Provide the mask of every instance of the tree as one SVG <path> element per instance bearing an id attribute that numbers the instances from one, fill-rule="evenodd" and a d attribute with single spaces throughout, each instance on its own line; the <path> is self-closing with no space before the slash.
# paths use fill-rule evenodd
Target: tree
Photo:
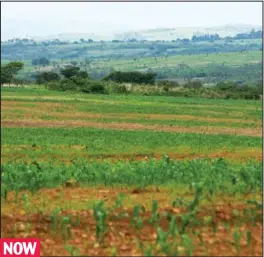
<path id="1" fill-rule="evenodd" d="M 84 78 L 89 78 L 89 76 L 87 72 L 85 71 L 80 71 L 77 73 L 77 77 Z"/>
<path id="2" fill-rule="evenodd" d="M 60 76 L 56 73 L 52 72 L 42 72 L 42 73 L 37 75 L 36 78 L 36 83 L 39 84 L 43 84 L 47 82 L 53 81 L 57 81 L 60 80 Z"/>
<path id="3" fill-rule="evenodd" d="M 117 71 L 111 73 L 103 79 L 106 80 L 110 80 L 115 81 L 120 83 L 124 82 L 128 83 L 147 84 L 154 84 L 157 74 L 155 73 L 150 73 L 132 72 L 125 72 Z"/>
<path id="4" fill-rule="evenodd" d="M 7 67 L 8 66 L 2 66 L 1 64 L 1 85 L 5 83 L 9 83 L 10 84 L 12 79 L 12 75 L 10 71 Z"/>
<path id="5" fill-rule="evenodd" d="M 24 63 L 20 62 L 11 62 L 5 65 L 1 65 L 1 84 L 5 83 L 9 83 L 10 84 L 15 75 L 24 67 Z"/>
<path id="6" fill-rule="evenodd" d="M 61 70 L 61 73 L 64 77 L 69 79 L 74 76 L 77 76 L 79 72 L 80 68 L 75 66 L 71 66 L 73 67 L 68 67 Z"/>
<path id="7" fill-rule="evenodd" d="M 40 57 L 42 58 L 37 58 L 32 60 L 32 65 L 38 66 L 38 65 L 42 66 L 46 66 L 50 64 L 50 60 L 49 59 L 45 57 Z"/>

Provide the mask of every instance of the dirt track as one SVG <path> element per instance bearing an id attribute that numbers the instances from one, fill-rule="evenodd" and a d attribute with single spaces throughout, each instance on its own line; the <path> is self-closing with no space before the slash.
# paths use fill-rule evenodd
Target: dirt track
<path id="1" fill-rule="evenodd" d="M 161 125 L 149 125 L 133 123 L 103 123 L 84 121 L 79 120 L 73 121 L 61 121 L 39 120 L 18 120 L 14 121 L 10 120 L 4 120 L 1 124 L 2 127 L 32 127 L 36 128 L 47 127 L 90 127 L 103 129 L 126 130 L 148 130 L 169 132 L 182 133 L 188 133 L 211 134 L 229 134 L 238 135 L 253 136 L 262 137 L 262 128 L 241 128 L 219 127 L 206 126 L 192 127 L 184 127 Z"/>

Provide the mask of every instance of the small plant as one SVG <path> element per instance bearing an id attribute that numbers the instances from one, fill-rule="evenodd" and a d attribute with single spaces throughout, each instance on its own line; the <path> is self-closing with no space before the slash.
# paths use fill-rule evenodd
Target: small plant
<path id="1" fill-rule="evenodd" d="M 248 230 L 246 233 L 247 242 L 247 246 L 249 246 L 252 242 L 252 232 Z"/>
<path id="2" fill-rule="evenodd" d="M 165 254 L 168 253 L 169 247 L 168 243 L 168 239 L 169 233 L 167 232 L 165 232 L 161 229 L 163 228 L 158 227 L 157 230 L 157 237 L 156 242 L 160 247 L 160 251 L 164 252 Z"/>
<path id="3" fill-rule="evenodd" d="M 104 206 L 104 202 L 102 201 L 94 205 L 93 210 L 93 215 L 96 222 L 96 238 L 99 243 L 99 244 L 103 244 L 107 231 L 107 226 L 106 222 L 107 216 L 108 215 L 106 210 Z"/>
<path id="4" fill-rule="evenodd" d="M 113 246 L 110 251 L 110 256 L 118 256 L 117 252 L 117 248 L 114 246 Z"/>
<path id="5" fill-rule="evenodd" d="M 194 247 L 193 242 L 191 238 L 185 234 L 183 234 L 182 236 L 181 234 L 181 239 L 182 245 L 183 245 L 186 250 L 187 248 L 187 254 L 188 256 L 192 256 L 193 254 Z"/>
<path id="6" fill-rule="evenodd" d="M 58 206 L 57 208 L 53 210 L 51 216 L 50 215 L 51 221 L 51 223 L 53 231 L 55 232 L 57 231 L 58 221 L 58 216 L 61 211 L 61 210 Z"/>
<path id="7" fill-rule="evenodd" d="M 80 249 L 75 246 L 71 245 L 64 245 L 64 249 L 68 251 L 69 252 L 71 256 L 80 256 Z"/>
<path id="8" fill-rule="evenodd" d="M 71 218 L 67 216 L 63 217 L 61 219 L 62 232 L 62 236 L 64 241 L 72 238 L 71 227 Z"/>
<path id="9" fill-rule="evenodd" d="M 176 217 L 175 216 L 171 216 L 170 220 L 168 233 L 172 236 L 173 239 L 175 239 L 178 234 L 179 233 L 177 224 L 176 219 Z"/>
<path id="10" fill-rule="evenodd" d="M 117 209 L 121 208 L 123 205 L 124 196 L 126 196 L 122 193 L 120 193 L 117 199 L 116 199 L 114 208 Z"/>
<path id="11" fill-rule="evenodd" d="M 142 229 L 143 224 L 143 220 L 142 219 L 139 215 L 140 215 L 140 212 L 145 212 L 145 210 L 143 206 L 141 205 L 138 205 L 134 206 L 133 212 L 132 215 L 133 215 L 131 221 L 131 225 L 137 229 L 139 230 Z"/>
<path id="12" fill-rule="evenodd" d="M 153 200 L 152 204 L 152 208 L 151 213 L 150 223 L 156 225 L 159 220 L 158 206 L 158 202 L 157 200 Z"/>
<path id="13" fill-rule="evenodd" d="M 235 247 L 238 255 L 240 255 L 240 244 L 241 236 L 238 230 L 236 229 L 237 230 L 233 233 L 233 237 L 235 242 Z"/>

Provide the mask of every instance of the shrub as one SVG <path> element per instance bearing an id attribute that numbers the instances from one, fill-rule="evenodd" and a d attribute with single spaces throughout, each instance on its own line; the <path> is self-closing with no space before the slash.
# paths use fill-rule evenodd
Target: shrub
<path id="1" fill-rule="evenodd" d="M 188 88 L 192 89 L 191 88 L 195 89 L 202 88 L 202 86 L 203 86 L 201 81 L 199 80 L 196 80 L 192 81 L 188 81 L 188 82 L 184 84 L 184 88 Z"/>
<path id="2" fill-rule="evenodd" d="M 169 86 L 164 86 L 163 89 L 166 93 L 167 92 L 169 91 Z"/>
<path id="3" fill-rule="evenodd" d="M 217 83 L 215 88 L 221 91 L 235 91 L 237 90 L 237 86 L 236 83 L 232 82 L 219 82 Z"/>
<path id="4" fill-rule="evenodd" d="M 115 84 L 116 85 L 110 86 L 110 92 L 114 93 L 127 94 L 128 92 L 127 88 L 125 88 L 127 87 L 123 85 L 119 85 Z"/>
<path id="5" fill-rule="evenodd" d="M 70 90 L 76 90 L 77 88 L 77 86 L 72 80 L 68 79 L 64 79 L 60 81 L 56 81 L 48 82 L 46 85 L 46 87 L 53 90 L 65 91 Z"/>
<path id="6" fill-rule="evenodd" d="M 157 85 L 163 87 L 165 86 L 169 88 L 178 87 L 180 87 L 180 85 L 177 81 L 161 80 L 157 82 Z"/>
<path id="7" fill-rule="evenodd" d="M 80 91 L 86 93 L 104 93 L 102 94 L 106 93 L 106 91 L 104 83 L 100 81 L 92 80 L 88 80 L 86 79 L 83 83 L 80 88 Z"/>

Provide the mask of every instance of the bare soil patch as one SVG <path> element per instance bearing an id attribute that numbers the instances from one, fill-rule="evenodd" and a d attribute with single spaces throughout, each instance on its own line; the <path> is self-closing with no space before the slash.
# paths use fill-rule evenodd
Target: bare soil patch
<path id="1" fill-rule="evenodd" d="M 158 125 L 149 125 L 133 123 L 103 123 L 84 121 L 60 121 L 38 120 L 18 120 L 14 121 L 10 120 L 3 120 L 1 126 L 4 127 L 58 127 L 90 127 L 103 129 L 126 130 L 146 130 L 159 131 L 179 133 L 188 133 L 211 134 L 229 134 L 238 135 L 253 136 L 262 137 L 262 128 L 238 128 L 220 127 L 204 126 L 190 127 L 190 128 L 174 126 Z"/>

